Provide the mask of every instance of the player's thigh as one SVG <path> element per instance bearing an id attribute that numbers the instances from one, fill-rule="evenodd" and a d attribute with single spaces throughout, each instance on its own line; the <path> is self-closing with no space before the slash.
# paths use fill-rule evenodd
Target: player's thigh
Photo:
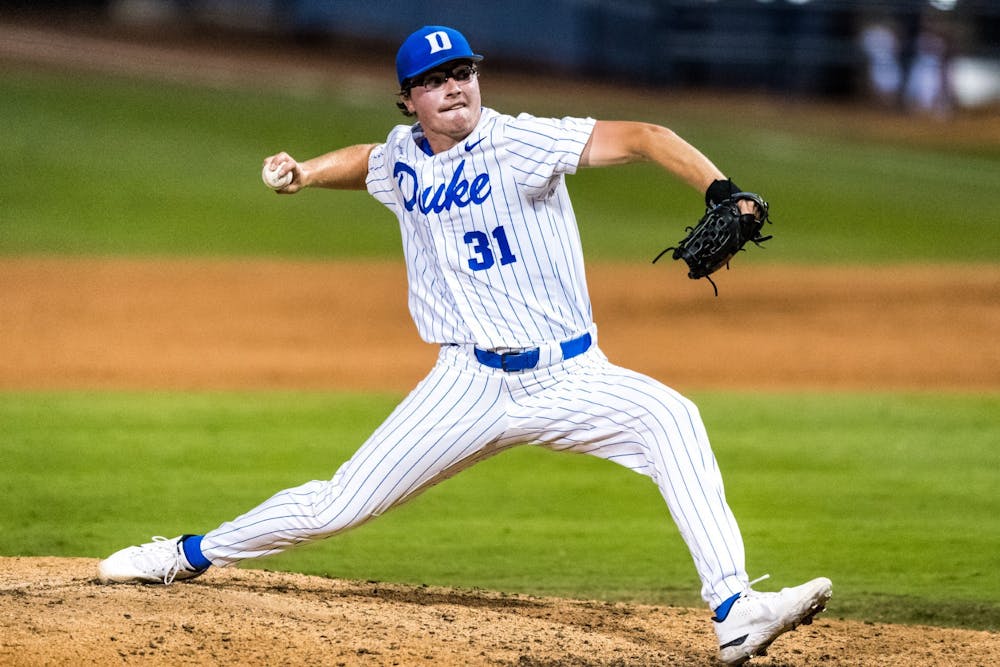
<path id="1" fill-rule="evenodd" d="M 338 489 L 351 489 L 349 496 L 372 506 L 370 511 L 378 513 L 422 490 L 493 454 L 504 423 L 502 385 L 487 375 L 464 373 L 445 364 L 438 364 L 420 384 L 402 401 L 354 455 L 340 468 L 332 481 Z"/>
<path id="2" fill-rule="evenodd" d="M 654 471 L 677 466 L 676 458 L 695 459 L 695 466 L 714 465 L 703 423 L 697 407 L 692 401 L 656 380 L 640 373 L 614 365 L 599 356 L 582 364 L 552 391 L 545 394 L 533 417 L 537 428 L 536 442 L 554 450 L 588 454 L 607 459 L 644 474 L 653 475 Z"/>

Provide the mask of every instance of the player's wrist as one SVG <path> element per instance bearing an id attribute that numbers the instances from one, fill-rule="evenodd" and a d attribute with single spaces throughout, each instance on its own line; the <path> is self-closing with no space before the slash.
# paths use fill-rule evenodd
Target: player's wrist
<path id="1" fill-rule="evenodd" d="M 705 194 L 705 202 L 708 207 L 712 207 L 728 199 L 733 195 L 742 191 L 731 179 L 715 179 L 708 187 Z"/>
<path id="2" fill-rule="evenodd" d="M 316 185 L 316 170 L 309 168 L 306 163 L 299 163 L 295 169 L 297 176 L 295 180 L 300 189 Z"/>

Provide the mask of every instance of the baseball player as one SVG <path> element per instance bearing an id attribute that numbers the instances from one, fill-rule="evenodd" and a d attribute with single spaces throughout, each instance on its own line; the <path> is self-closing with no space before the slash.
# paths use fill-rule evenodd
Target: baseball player
<path id="1" fill-rule="evenodd" d="M 439 359 L 428 374 L 332 478 L 281 491 L 252 510 L 203 534 L 164 538 L 118 551 L 99 564 L 101 581 L 167 583 L 197 577 L 211 566 L 226 566 L 341 533 L 378 516 L 479 461 L 522 444 L 601 457 L 647 476 L 656 484 L 691 553 L 719 640 L 722 661 L 737 665 L 764 651 L 779 634 L 811 620 L 831 596 L 831 582 L 823 577 L 773 594 L 754 591 L 747 575 L 742 536 L 724 495 L 722 479 L 699 412 L 692 402 L 656 380 L 610 363 L 599 347 L 588 294 L 580 237 L 564 178 L 580 169 L 651 160 L 711 199 L 736 187 L 703 154 L 666 128 L 646 123 L 506 115 L 481 105 L 478 64 L 482 60 L 459 31 L 443 26 L 426 26 L 406 38 L 398 52 L 399 107 L 417 122 L 394 127 L 382 143 L 350 146 L 301 162 L 282 151 L 263 162 L 280 194 L 292 194 L 308 187 L 366 190 L 398 217 L 407 269 L 410 311 L 422 339 L 440 347 Z"/>

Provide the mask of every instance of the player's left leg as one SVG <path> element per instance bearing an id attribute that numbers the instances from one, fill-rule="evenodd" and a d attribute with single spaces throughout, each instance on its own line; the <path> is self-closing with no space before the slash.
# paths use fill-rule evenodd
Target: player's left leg
<path id="1" fill-rule="evenodd" d="M 598 348 L 549 370 L 550 383 L 527 385 L 525 392 L 515 393 L 510 410 L 512 428 L 522 428 L 524 437 L 558 451 L 584 453 L 608 459 L 651 478 L 657 485 L 691 553 L 702 582 L 702 596 L 713 607 L 747 587 L 743 538 L 725 497 L 722 478 L 697 407 L 690 400 L 647 376 L 610 364 Z"/>
<path id="2" fill-rule="evenodd" d="M 831 580 L 822 577 L 773 594 L 750 589 L 745 570 L 742 537 L 724 495 L 722 479 L 697 407 L 689 400 L 649 377 L 609 364 L 598 349 L 551 371 L 551 381 L 525 385 L 525 391 L 516 394 L 510 411 L 512 427 L 523 429 L 523 436 L 555 450 L 589 454 L 613 461 L 654 479 L 690 551 L 703 584 L 702 595 L 714 612 L 713 625 L 719 639 L 720 659 L 728 664 L 741 664 L 754 655 L 762 655 L 780 634 L 811 621 L 831 597 Z"/>

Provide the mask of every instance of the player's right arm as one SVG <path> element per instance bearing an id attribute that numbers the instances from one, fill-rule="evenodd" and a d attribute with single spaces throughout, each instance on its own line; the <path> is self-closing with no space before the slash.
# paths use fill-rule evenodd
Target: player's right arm
<path id="1" fill-rule="evenodd" d="M 365 190 L 369 155 L 376 144 L 358 144 L 333 151 L 300 163 L 285 152 L 281 152 L 264 159 L 264 167 L 278 171 L 278 178 L 290 172 L 294 175 L 290 184 L 277 191 L 280 194 L 292 194 L 306 187 L 318 187 L 336 189 Z"/>

